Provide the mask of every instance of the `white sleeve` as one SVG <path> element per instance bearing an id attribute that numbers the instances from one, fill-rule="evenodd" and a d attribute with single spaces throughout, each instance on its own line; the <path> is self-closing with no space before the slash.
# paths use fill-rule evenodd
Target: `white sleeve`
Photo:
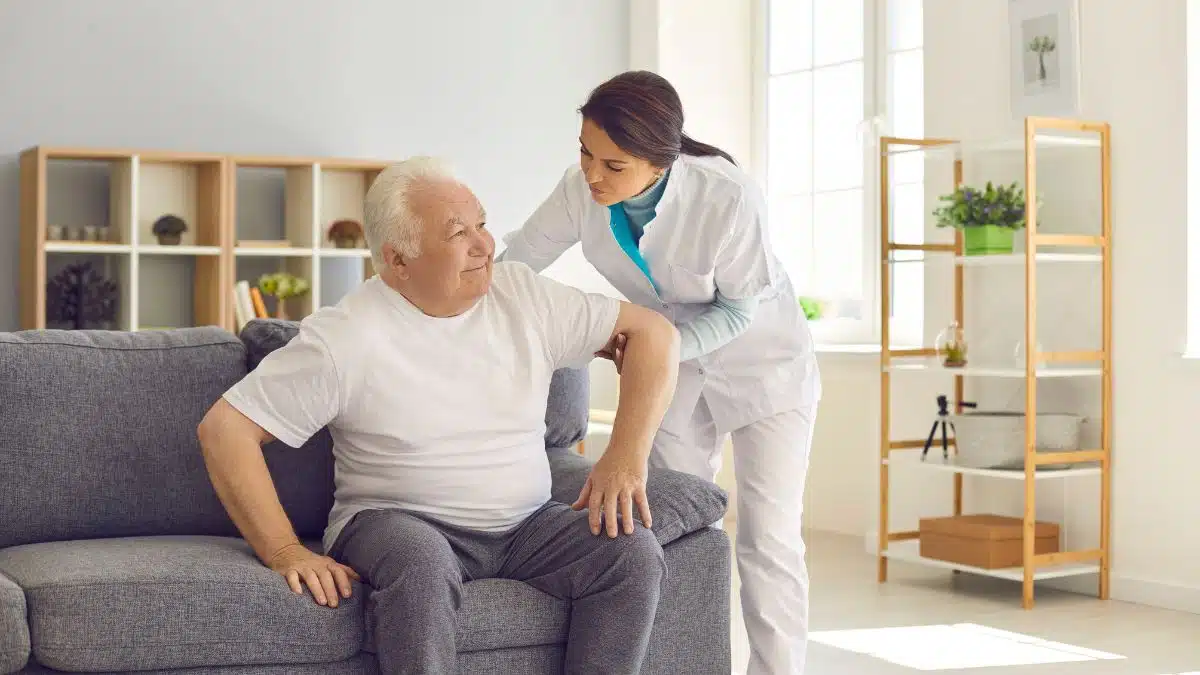
<path id="1" fill-rule="evenodd" d="M 301 328 L 300 332 L 285 345 L 267 355 L 258 366 L 224 394 L 225 400 L 277 439 L 294 448 L 298 448 L 336 417 L 340 409 L 340 390 L 338 374 L 331 354 L 325 342 L 309 330 Z"/>
<path id="2" fill-rule="evenodd" d="M 551 193 L 518 230 L 509 233 L 502 238 L 507 247 L 496 260 L 526 263 L 536 272 L 544 270 L 580 239 L 579 227 L 575 219 L 575 208 L 570 198 L 569 187 L 574 173 L 569 168 Z"/>
<path id="3" fill-rule="evenodd" d="M 537 314 L 554 368 L 580 368 L 586 365 L 595 357 L 595 353 L 607 345 L 616 327 L 621 303 L 618 299 L 595 293 L 588 293 L 541 275 L 531 275 L 530 284 L 533 305 Z"/>
<path id="4" fill-rule="evenodd" d="M 715 284 L 722 295 L 731 300 L 746 300 L 758 295 L 771 286 L 772 280 L 772 258 L 765 205 L 750 188 L 746 188 L 741 197 L 731 207 L 724 221 L 729 222 L 728 234 L 717 256 L 715 268 Z"/>

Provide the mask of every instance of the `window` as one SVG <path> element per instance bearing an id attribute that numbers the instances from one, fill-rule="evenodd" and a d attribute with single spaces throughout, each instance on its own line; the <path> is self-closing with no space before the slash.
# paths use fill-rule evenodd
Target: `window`
<path id="1" fill-rule="evenodd" d="M 875 139 L 880 135 L 920 136 L 923 132 L 922 0 L 766 0 L 766 45 L 764 133 L 766 187 L 773 244 L 799 296 L 816 299 L 823 313 L 811 326 L 818 341 L 824 343 L 870 343 L 879 341 L 879 231 L 877 180 L 879 166 Z M 893 219 L 897 226 L 893 239 L 922 241 L 925 218 L 922 166 L 899 166 L 893 176 Z M 923 308 L 922 265 L 897 265 L 892 330 L 897 340 L 919 342 Z"/>

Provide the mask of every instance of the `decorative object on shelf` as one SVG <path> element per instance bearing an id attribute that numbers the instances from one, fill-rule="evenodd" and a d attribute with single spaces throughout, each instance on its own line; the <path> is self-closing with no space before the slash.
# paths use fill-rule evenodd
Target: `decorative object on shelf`
<path id="1" fill-rule="evenodd" d="M 47 303 L 46 316 L 47 324 L 66 324 L 72 329 L 112 329 L 116 320 L 119 292 L 116 283 L 106 278 L 95 270 L 91 261 L 68 265 L 47 283 Z"/>
<path id="2" fill-rule="evenodd" d="M 1008 5 L 1010 40 L 1010 103 L 1012 116 L 1022 118 L 1032 115 L 1072 117 L 1080 113 L 1080 39 L 1078 27 L 1081 3 L 1077 0 L 1010 0 Z"/>
<path id="3" fill-rule="evenodd" d="M 1014 231 L 1025 227 L 1025 192 L 1015 181 L 1009 185 L 994 185 L 990 180 L 982 190 L 969 186 L 961 186 L 951 193 L 938 198 L 944 204 L 933 211 L 937 227 L 952 227 L 963 231 L 965 255 L 1007 254 L 1012 252 Z"/>
<path id="4" fill-rule="evenodd" d="M 959 368 L 967 365 L 967 344 L 962 330 L 957 321 L 953 321 L 937 336 L 936 349 L 938 357 L 942 359 L 943 366 L 949 368 Z"/>
<path id="5" fill-rule="evenodd" d="M 52 224 L 47 226 L 47 239 L 51 241 L 62 241 L 66 239 L 67 233 L 67 228 L 62 225 L 56 225 Z"/>
<path id="6" fill-rule="evenodd" d="M 152 227 L 152 232 L 157 238 L 160 245 L 178 245 L 181 241 L 182 234 L 188 230 L 186 222 L 181 218 L 174 215 L 168 214 L 162 216 L 155 221 Z"/>
<path id="7" fill-rule="evenodd" d="M 957 431 L 950 419 L 948 408 L 949 403 L 947 395 L 939 395 L 936 400 L 938 405 L 938 412 L 922 450 L 921 461 L 924 461 L 935 436 L 940 427 L 943 453 L 943 460 L 949 460 L 947 427 L 954 433 L 957 446 Z M 960 406 L 973 408 L 977 405 L 971 402 L 961 401 Z"/>
<path id="8" fill-rule="evenodd" d="M 824 312 L 824 307 L 822 302 L 818 299 L 807 296 L 799 296 L 798 301 L 804 313 L 807 320 L 812 321 L 820 319 Z"/>
<path id="9" fill-rule="evenodd" d="M 333 242 L 337 248 L 359 248 L 364 236 L 363 226 L 357 221 L 352 219 L 340 219 L 333 223 L 330 227 L 327 234 L 329 240 Z"/>
<path id="10" fill-rule="evenodd" d="M 276 311 L 276 318 L 285 320 L 288 318 L 286 310 L 286 300 L 305 295 L 310 289 L 310 283 L 304 278 L 285 272 L 279 272 L 263 275 L 259 278 L 257 286 L 263 294 L 275 297 L 277 302 Z"/>
<path id="11" fill-rule="evenodd" d="M 1026 357 L 1025 342 L 1023 339 L 1017 341 L 1013 351 L 1013 359 L 1014 367 L 1023 369 L 1026 365 Z M 1044 351 L 1040 342 L 1035 342 L 1035 354 Z"/>

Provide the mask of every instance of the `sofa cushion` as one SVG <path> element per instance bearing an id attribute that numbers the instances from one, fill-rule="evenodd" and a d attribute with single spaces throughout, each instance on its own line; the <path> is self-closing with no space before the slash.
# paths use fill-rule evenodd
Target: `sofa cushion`
<path id="1" fill-rule="evenodd" d="M 22 669 L 27 662 L 30 654 L 30 637 L 26 618 L 27 614 L 24 591 L 12 580 L 0 572 L 0 673 L 12 673 Z"/>
<path id="2" fill-rule="evenodd" d="M 589 381 L 586 368 L 576 369 L 561 369 L 555 372 L 550 385 L 545 420 L 545 442 L 547 448 L 566 448 L 577 444 L 586 435 L 588 411 Z M 248 369 L 252 370 L 270 353 L 288 343 L 298 333 L 299 323 L 295 321 L 274 319 L 253 319 L 243 327 L 240 336 L 246 347 Z"/>
<path id="3" fill-rule="evenodd" d="M 334 662 L 352 657 L 362 646 L 364 586 L 356 581 L 351 598 L 341 600 L 337 609 L 318 605 L 309 594 L 295 595 L 282 577 L 260 563 L 242 539 L 199 536 L 168 536 L 87 540 L 33 544 L 0 550 L 0 570 L 25 588 L 33 653 L 39 663 L 59 670 L 111 671 L 229 665 Z"/>
<path id="4" fill-rule="evenodd" d="M 0 334 L 0 467 L 0 509 L 6 523 L 0 530 L 0 547 L 39 542 L 99 537 L 175 534 L 237 535 L 235 528 L 211 485 L 197 440 L 196 427 L 211 404 L 246 373 L 245 346 L 230 332 L 213 327 L 150 331 L 26 331 Z M 328 445 L 316 443 L 301 450 L 266 447 L 267 462 L 287 512 L 301 537 L 318 536 L 325 527 L 332 498 L 333 467 Z"/>
<path id="5" fill-rule="evenodd" d="M 728 494 L 715 484 L 685 473 L 670 470 L 651 468 L 648 473 L 647 492 L 653 523 L 652 530 L 660 544 L 664 546 L 685 535 L 707 527 L 721 520 L 727 511 Z M 569 449 L 557 449 L 549 452 L 553 478 L 552 499 L 567 504 L 575 503 L 587 479 L 593 465 L 591 461 Z"/>

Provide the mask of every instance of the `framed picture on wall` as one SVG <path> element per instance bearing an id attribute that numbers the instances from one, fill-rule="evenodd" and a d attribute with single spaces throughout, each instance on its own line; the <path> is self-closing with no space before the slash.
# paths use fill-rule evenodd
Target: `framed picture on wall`
<path id="1" fill-rule="evenodd" d="M 1078 0 L 1009 0 L 1010 60 L 1010 94 L 1011 110 L 1014 117 L 1041 116 L 1074 117 L 1080 115 L 1080 55 L 1079 23 L 1080 5 Z"/>

